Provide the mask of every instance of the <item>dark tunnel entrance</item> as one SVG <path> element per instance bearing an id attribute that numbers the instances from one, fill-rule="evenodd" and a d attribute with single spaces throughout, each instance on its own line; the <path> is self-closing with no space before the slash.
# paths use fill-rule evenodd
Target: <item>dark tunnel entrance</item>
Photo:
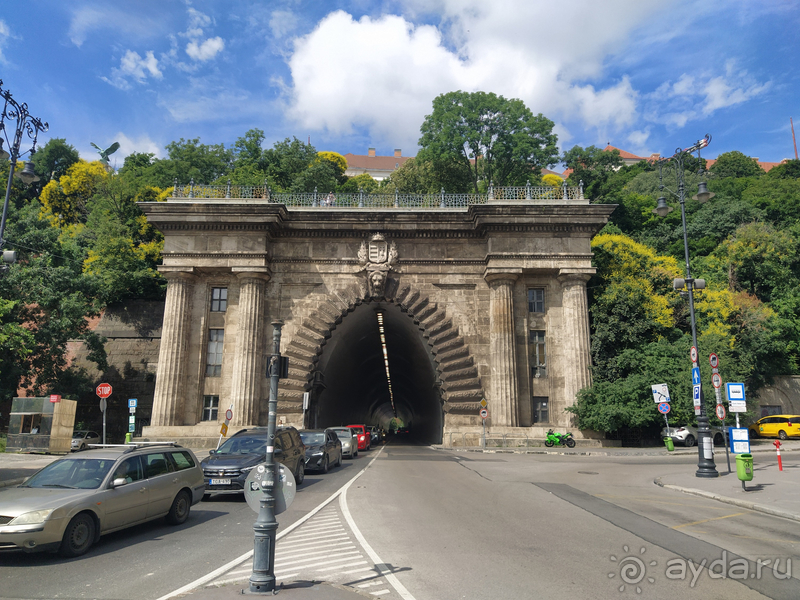
<path id="1" fill-rule="evenodd" d="M 420 330 L 409 315 L 393 304 L 384 302 L 363 303 L 346 315 L 323 347 L 317 367 L 323 376 L 324 388 L 318 387 L 306 417 L 306 426 L 318 428 L 355 424 L 377 425 L 389 430 L 392 418 L 397 416 L 420 443 L 442 443 L 443 414 L 434 361 Z M 379 331 L 378 312 L 382 312 L 388 359 L 389 375 L 388 381 Z"/>

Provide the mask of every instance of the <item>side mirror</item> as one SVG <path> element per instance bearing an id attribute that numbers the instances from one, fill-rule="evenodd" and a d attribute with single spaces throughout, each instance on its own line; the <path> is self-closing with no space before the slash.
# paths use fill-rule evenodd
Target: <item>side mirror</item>
<path id="1" fill-rule="evenodd" d="M 213 449 L 209 451 L 209 455 L 213 455 L 217 453 L 217 450 Z"/>
<path id="2" fill-rule="evenodd" d="M 111 488 L 115 488 L 126 485 L 128 481 L 124 478 L 117 478 L 112 481 Z"/>

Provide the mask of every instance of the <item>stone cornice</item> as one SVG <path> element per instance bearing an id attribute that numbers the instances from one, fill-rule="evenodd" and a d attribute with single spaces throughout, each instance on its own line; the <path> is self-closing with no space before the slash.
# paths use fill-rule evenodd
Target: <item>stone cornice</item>
<path id="1" fill-rule="evenodd" d="M 165 252 L 161 255 L 166 258 L 214 258 L 229 259 L 248 258 L 269 259 L 269 254 L 265 252 L 253 253 L 248 253 L 244 252 L 238 253 L 195 252 Z"/>

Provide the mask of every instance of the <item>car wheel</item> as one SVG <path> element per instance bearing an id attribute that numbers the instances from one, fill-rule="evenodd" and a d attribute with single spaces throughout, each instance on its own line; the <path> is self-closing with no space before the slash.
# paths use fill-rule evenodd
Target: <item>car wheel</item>
<path id="1" fill-rule="evenodd" d="M 85 443 L 81 443 L 80 448 L 79 446 L 79 451 L 82 451 L 86 449 L 86 445 Z"/>
<path id="2" fill-rule="evenodd" d="M 323 464 L 321 468 L 323 474 L 327 474 L 329 469 L 329 463 L 327 455 L 323 457 Z"/>
<path id="3" fill-rule="evenodd" d="M 785 431 L 781 430 L 780 430 L 778 435 L 781 440 L 787 440 L 788 438 L 788 437 Z"/>
<path id="4" fill-rule="evenodd" d="M 750 439 L 755 439 L 759 437 L 759 435 L 757 431 L 755 430 L 750 430 Z"/>
<path id="5" fill-rule="evenodd" d="M 724 444 L 724 437 L 722 434 L 718 433 L 714 436 L 714 444 L 720 446 Z"/>
<path id="6" fill-rule="evenodd" d="M 341 467 L 342 466 L 342 462 L 343 456 L 342 458 L 342 453 L 340 452 L 337 462 L 335 466 L 337 467 Z"/>
<path id="7" fill-rule="evenodd" d="M 297 471 L 295 474 L 296 485 L 298 486 L 303 483 L 305 474 L 305 470 L 304 463 L 301 461 L 298 466 Z"/>
<path id="8" fill-rule="evenodd" d="M 685 447 L 693 447 L 695 444 L 695 437 L 691 435 L 688 435 L 685 439 L 684 443 Z"/>
<path id="9" fill-rule="evenodd" d="M 60 553 L 66 557 L 76 557 L 86 553 L 94 541 L 95 533 L 95 523 L 92 517 L 84 512 L 75 516 L 66 527 L 60 548 Z"/>
<path id="10" fill-rule="evenodd" d="M 175 525 L 180 525 L 186 521 L 190 513 L 191 501 L 189 494 L 186 490 L 181 490 L 176 496 L 166 517 L 168 523 Z"/>

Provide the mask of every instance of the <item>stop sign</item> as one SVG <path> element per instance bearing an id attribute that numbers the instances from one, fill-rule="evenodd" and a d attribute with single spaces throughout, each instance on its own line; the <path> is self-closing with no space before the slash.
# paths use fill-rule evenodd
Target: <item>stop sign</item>
<path id="1" fill-rule="evenodd" d="M 112 386 L 107 383 L 102 383 L 96 387 L 96 392 L 97 396 L 104 399 L 109 397 L 112 393 Z"/>

